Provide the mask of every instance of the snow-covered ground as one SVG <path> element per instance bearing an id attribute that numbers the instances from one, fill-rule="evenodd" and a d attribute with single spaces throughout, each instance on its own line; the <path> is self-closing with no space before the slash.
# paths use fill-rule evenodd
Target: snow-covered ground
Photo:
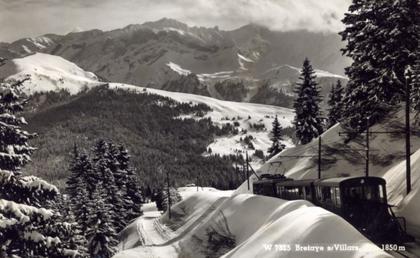
<path id="1" fill-rule="evenodd" d="M 406 191 L 406 183 L 405 179 L 406 163 L 404 160 L 386 172 L 384 176 L 387 182 L 388 199 L 390 203 L 397 206 L 397 214 L 404 217 L 407 221 L 407 228 L 408 232 L 414 235 L 418 238 L 420 238 L 420 163 L 420 149 L 411 155 L 412 187 L 412 191 L 407 196 Z"/>
<path id="2" fill-rule="evenodd" d="M 196 192 L 196 187 L 179 189 L 184 193 L 189 192 L 182 201 L 173 206 L 172 212 L 173 216 L 171 220 L 166 213 L 161 217 L 156 216 L 151 221 L 147 212 L 124 231 L 131 231 L 123 240 L 138 244 L 127 246 L 113 258 L 150 257 L 233 257 L 243 258 L 252 257 L 320 257 L 325 258 L 332 257 L 336 258 L 345 257 L 391 257 L 364 237 L 343 219 L 306 201 L 286 201 L 274 198 L 244 194 L 231 196 L 231 192 L 212 190 Z"/>

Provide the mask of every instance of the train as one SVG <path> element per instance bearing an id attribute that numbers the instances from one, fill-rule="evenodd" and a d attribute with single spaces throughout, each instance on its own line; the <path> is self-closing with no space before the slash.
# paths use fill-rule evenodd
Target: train
<path id="1" fill-rule="evenodd" d="M 404 217 L 396 217 L 387 201 L 386 182 L 383 178 L 370 176 L 366 177 L 344 177 L 321 179 L 316 179 L 294 180 L 281 175 L 262 174 L 257 181 L 253 182 L 253 190 L 254 194 L 262 195 L 279 198 L 286 200 L 296 200 L 303 199 L 332 212 L 342 217 L 369 239 L 378 244 L 401 244 L 415 241 L 414 237 L 406 233 L 406 223 Z"/>

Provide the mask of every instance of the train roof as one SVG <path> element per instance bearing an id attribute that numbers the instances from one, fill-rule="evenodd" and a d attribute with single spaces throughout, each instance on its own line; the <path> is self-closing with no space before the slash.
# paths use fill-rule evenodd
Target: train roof
<path id="1" fill-rule="evenodd" d="M 316 179 L 304 179 L 300 180 L 295 180 L 281 181 L 277 182 L 282 184 L 279 185 L 288 186 L 294 186 L 298 185 L 305 186 L 309 185 L 318 180 Z"/>
<path id="2" fill-rule="evenodd" d="M 340 186 L 351 185 L 366 184 L 364 183 L 371 184 L 386 184 L 386 182 L 383 178 L 379 177 L 363 177 L 357 176 L 359 177 L 342 177 L 322 179 L 309 179 L 295 180 L 288 178 L 279 178 L 273 179 L 263 178 L 257 181 L 254 181 L 254 184 L 275 183 L 286 186 L 306 186 L 312 184 L 312 183 L 317 186 Z"/>
<path id="3" fill-rule="evenodd" d="M 273 183 L 289 181 L 293 181 L 293 179 L 289 178 L 262 178 L 258 180 L 253 182 L 254 184 L 269 183 Z"/>
<path id="4" fill-rule="evenodd" d="M 385 184 L 386 182 L 383 178 L 379 177 L 362 177 L 358 176 L 360 177 L 345 177 L 331 178 L 319 180 L 315 181 L 314 184 L 317 185 L 332 186 L 357 184 L 370 183 L 381 184 Z"/>

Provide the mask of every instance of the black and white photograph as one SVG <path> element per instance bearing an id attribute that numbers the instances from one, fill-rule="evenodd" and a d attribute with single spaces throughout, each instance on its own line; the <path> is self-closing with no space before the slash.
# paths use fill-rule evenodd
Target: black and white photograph
<path id="1" fill-rule="evenodd" d="M 41 0 L 0 0 L 0 258 L 347 258 L 420 258 L 420 0 Z"/>

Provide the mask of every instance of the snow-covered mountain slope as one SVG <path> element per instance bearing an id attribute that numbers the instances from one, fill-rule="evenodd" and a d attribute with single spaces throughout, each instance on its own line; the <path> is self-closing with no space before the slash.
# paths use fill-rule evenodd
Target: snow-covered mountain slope
<path id="1" fill-rule="evenodd" d="M 222 155 L 226 155 L 240 153 L 244 154 L 244 149 L 249 149 L 250 157 L 255 152 L 242 140 L 246 137 L 252 137 L 251 141 L 255 149 L 259 149 L 265 152 L 270 145 L 269 132 L 273 119 L 277 115 L 282 126 L 286 127 L 290 126 L 294 116 L 292 110 L 280 107 L 267 105 L 237 102 L 225 101 L 198 95 L 166 91 L 125 84 L 113 83 L 109 83 L 110 88 L 130 90 L 140 94 L 147 93 L 152 93 L 164 96 L 169 97 L 179 102 L 202 104 L 209 106 L 212 110 L 204 116 L 212 119 L 213 122 L 221 127 L 226 124 L 230 124 L 238 130 L 238 134 L 227 137 L 221 137 L 216 139 L 213 143 L 208 146 L 213 153 L 218 153 Z M 43 92 L 65 90 L 72 94 L 76 94 L 83 89 L 105 84 L 99 81 L 95 75 L 82 69 L 74 64 L 58 56 L 38 53 L 24 58 L 14 59 L 6 63 L 6 65 L 0 67 L 0 78 L 6 78 L 6 80 L 21 79 L 30 74 L 30 80 L 25 82 L 23 88 L 26 93 L 31 94 L 35 92 Z M 203 118 L 193 115 L 181 117 L 179 119 L 191 118 L 198 119 Z M 255 157 L 254 167 L 261 166 Z M 290 140 L 286 140 L 285 145 L 292 146 Z M 260 126 L 260 129 L 255 129 L 255 125 Z"/>
<path id="2" fill-rule="evenodd" d="M 286 201 L 274 198 L 245 194 L 230 197 L 227 192 L 208 191 L 190 194 L 182 201 L 176 204 L 172 210 L 173 218 L 169 219 L 167 213 L 160 218 L 150 218 L 148 215 L 140 218 L 123 231 L 124 238 L 122 243 L 138 243 L 125 246 L 125 250 L 116 254 L 113 258 L 150 257 L 229 257 L 234 258 L 273 257 L 320 257 L 324 258 L 357 257 L 383 258 L 391 257 L 364 237 L 343 219 L 306 201 Z M 195 188 L 190 189 L 195 192 Z"/>
<path id="3" fill-rule="evenodd" d="M 294 116 L 294 112 L 290 109 L 274 106 L 239 102 L 225 101 L 209 97 L 191 94 L 159 90 L 130 85 L 115 83 L 109 83 L 110 88 L 125 89 L 140 93 L 151 93 L 169 97 L 179 102 L 192 103 L 200 103 L 209 106 L 212 110 L 204 116 L 210 118 L 217 125 L 222 126 L 228 124 L 234 125 L 239 131 L 238 135 L 233 135 L 229 137 L 224 136 L 216 139 L 213 143 L 208 146 L 213 153 L 218 153 L 222 155 L 226 155 L 238 153 L 243 155 L 247 149 L 251 157 L 255 150 L 249 148 L 243 141 L 245 137 L 252 137 L 251 141 L 255 149 L 266 151 L 270 145 L 269 132 L 271 129 L 274 118 L 277 114 L 280 123 L 283 128 L 291 126 Z M 261 165 L 258 159 L 254 158 L 253 166 L 257 169 Z M 190 118 L 201 119 L 202 117 L 191 115 L 182 117 L 180 119 Z M 288 138 L 284 143 L 287 147 L 294 146 Z M 256 124 L 266 129 L 259 130 L 255 129 Z"/>
<path id="4" fill-rule="evenodd" d="M 37 53 L 23 58 L 19 58 L 8 61 L 5 65 L 0 67 L 0 78 L 4 78 L 6 81 L 11 80 L 21 80 L 29 76 L 30 80 L 25 82 L 23 86 L 24 93 L 31 94 L 35 92 L 55 91 L 63 89 L 68 91 L 72 94 L 76 94 L 85 88 L 89 88 L 101 84 L 93 73 L 85 71 L 76 65 L 60 57 L 41 53 Z"/>

